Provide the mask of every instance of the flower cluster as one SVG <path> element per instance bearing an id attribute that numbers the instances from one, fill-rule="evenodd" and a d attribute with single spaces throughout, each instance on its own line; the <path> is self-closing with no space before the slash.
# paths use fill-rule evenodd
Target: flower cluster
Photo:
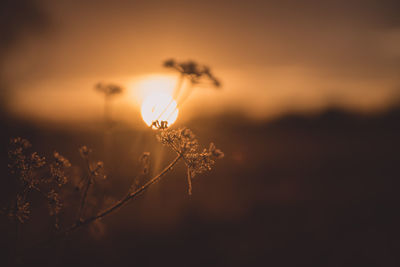
<path id="1" fill-rule="evenodd" d="M 216 87 L 220 87 L 221 85 L 220 81 L 212 74 L 210 68 L 207 66 L 199 64 L 193 61 L 178 62 L 173 59 L 169 59 L 164 62 L 164 67 L 174 69 L 179 72 L 190 80 L 192 84 L 198 84 L 204 81 L 208 81 L 212 83 Z"/>
<path id="2" fill-rule="evenodd" d="M 71 166 L 70 161 L 57 152 L 53 153 L 54 161 L 50 163 L 46 162 L 44 157 L 42 157 L 36 152 L 29 153 L 27 150 L 32 146 L 26 139 L 18 137 L 11 139 L 10 143 L 11 147 L 8 153 L 10 161 L 9 166 L 11 172 L 17 176 L 19 182 L 19 186 L 14 205 L 9 210 L 9 216 L 17 219 L 20 223 L 24 223 L 29 217 L 31 204 L 28 200 L 28 196 L 31 191 L 36 191 L 46 198 L 49 208 L 49 214 L 56 217 L 62 208 L 62 204 L 58 196 L 57 189 L 67 183 L 68 179 L 65 172 L 67 168 Z"/>
<path id="3" fill-rule="evenodd" d="M 150 128 L 157 129 L 167 129 L 168 127 L 168 121 L 163 121 L 155 120 L 155 122 L 154 120 L 150 126 Z"/>
<path id="4" fill-rule="evenodd" d="M 217 149 L 213 143 L 210 143 L 209 149 L 203 149 L 203 151 L 194 153 L 191 153 L 185 156 L 188 164 L 189 171 L 192 178 L 197 174 L 198 174 L 202 173 L 206 171 L 210 171 L 212 166 L 215 164 L 215 159 L 220 159 L 224 157 L 224 154 L 221 150 Z"/>
<path id="5" fill-rule="evenodd" d="M 99 161 L 92 163 L 90 168 L 93 176 L 98 177 L 106 180 L 107 176 L 105 173 L 104 166 L 104 162 L 100 161 Z"/>
<path id="6" fill-rule="evenodd" d="M 100 161 L 91 161 L 90 159 L 90 155 L 92 151 L 91 149 L 84 145 L 79 148 L 80 156 L 84 159 L 88 169 L 90 176 L 106 179 L 107 177 L 105 173 L 104 166 L 104 162 Z"/>
<path id="7" fill-rule="evenodd" d="M 134 177 L 131 182 L 130 191 L 132 192 L 136 190 L 139 186 L 143 185 L 145 181 L 149 178 L 151 161 L 150 154 L 150 152 L 143 152 L 141 156 L 140 156 L 138 160 L 140 165 L 139 164 L 140 171 L 137 176 Z"/>
<path id="8" fill-rule="evenodd" d="M 62 204 L 59 197 L 59 193 L 57 192 L 54 189 L 47 193 L 48 202 L 48 206 L 51 217 L 56 215 L 60 212 L 62 208 Z"/>
<path id="9" fill-rule="evenodd" d="M 161 129 L 157 138 L 162 144 L 170 146 L 174 151 L 183 156 L 185 156 L 191 153 L 195 153 L 198 148 L 198 141 L 196 137 L 190 129 L 184 128 L 178 129 Z"/>
<path id="10" fill-rule="evenodd" d="M 30 188 L 34 187 L 41 182 L 39 178 L 35 175 L 35 171 L 44 166 L 46 162 L 44 157 L 39 156 L 37 152 L 29 154 L 25 151 L 32 145 L 25 139 L 19 137 L 10 139 L 10 144 L 11 148 L 8 152 L 10 163 L 7 165 L 10 169 L 12 174 L 16 174 L 25 187 L 26 186 Z"/>
<path id="11" fill-rule="evenodd" d="M 50 164 L 50 167 L 51 181 L 53 181 L 60 187 L 66 184 L 68 180 L 68 179 L 65 173 L 65 168 L 69 168 L 71 165 L 69 161 L 64 157 L 57 152 L 54 152 L 53 157 L 54 155 L 54 162 Z"/>
<path id="12" fill-rule="evenodd" d="M 21 195 L 17 195 L 14 211 L 9 213 L 10 218 L 11 217 L 15 217 L 20 223 L 24 223 L 25 221 L 29 219 L 30 211 L 30 203 L 25 200 Z"/>
<path id="13" fill-rule="evenodd" d="M 87 158 L 92 151 L 92 150 L 88 148 L 88 147 L 84 145 L 85 146 L 81 146 L 79 149 L 80 154 L 82 158 Z"/>
<path id="14" fill-rule="evenodd" d="M 110 84 L 98 83 L 94 86 L 95 90 L 99 92 L 104 93 L 106 97 L 110 97 L 121 93 L 123 92 L 123 88 L 120 86 L 114 84 Z"/>
<path id="15" fill-rule="evenodd" d="M 186 128 L 182 128 L 176 130 L 172 129 L 160 130 L 158 138 L 161 143 L 170 147 L 179 155 L 183 158 L 187 168 L 188 181 L 189 185 L 189 194 L 191 194 L 191 180 L 198 174 L 202 173 L 206 171 L 210 171 L 215 162 L 216 159 L 220 159 L 224 157 L 224 153 L 219 149 L 218 150 L 212 142 L 210 144 L 208 149 L 199 150 L 198 140 L 191 130 Z"/>
<path id="16" fill-rule="evenodd" d="M 54 217 L 55 221 L 54 225 L 56 229 L 59 229 L 59 218 L 58 216 L 63 207 L 63 205 L 60 199 L 59 193 L 53 189 L 47 193 L 47 199 L 49 214 Z"/>

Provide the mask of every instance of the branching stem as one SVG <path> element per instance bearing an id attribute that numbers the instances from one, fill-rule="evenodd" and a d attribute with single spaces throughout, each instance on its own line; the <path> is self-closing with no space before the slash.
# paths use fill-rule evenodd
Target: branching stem
<path id="1" fill-rule="evenodd" d="M 81 221 L 84 214 L 84 210 L 85 206 L 87 200 L 88 192 L 93 182 L 92 179 L 92 171 L 91 171 L 89 162 L 87 158 L 85 158 L 85 162 L 87 167 L 87 182 L 84 189 L 82 197 L 80 206 L 78 211 L 77 220 L 78 222 Z"/>
<path id="2" fill-rule="evenodd" d="M 174 167 L 176 163 L 180 160 L 182 156 L 178 155 L 166 168 L 164 168 L 161 172 L 135 191 L 127 194 L 124 198 L 118 201 L 112 206 L 100 212 L 96 215 L 83 220 L 77 222 L 71 226 L 67 229 L 61 232 L 59 232 L 58 237 L 64 236 L 65 235 L 78 229 L 83 226 L 87 225 L 112 213 L 124 205 L 129 201 L 133 199 L 139 195 L 149 187 L 157 182 L 170 170 Z"/>
<path id="3" fill-rule="evenodd" d="M 192 195 L 192 178 L 189 165 L 190 166 L 189 162 L 184 155 L 183 152 L 179 151 L 172 142 L 168 143 L 168 145 L 180 156 L 181 156 L 185 163 L 187 167 L 187 172 L 188 190 L 188 194 L 191 195 Z"/>

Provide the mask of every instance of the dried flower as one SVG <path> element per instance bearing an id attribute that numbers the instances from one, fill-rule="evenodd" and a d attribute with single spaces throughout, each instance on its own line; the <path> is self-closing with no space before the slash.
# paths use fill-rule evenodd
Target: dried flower
<path id="1" fill-rule="evenodd" d="M 219 149 L 217 149 L 213 143 L 210 143 L 208 150 L 204 149 L 200 152 L 198 148 L 198 143 L 197 139 L 191 130 L 184 128 L 173 130 L 169 129 L 165 130 L 160 130 L 158 137 L 159 140 L 162 144 L 170 146 L 176 153 L 182 156 L 188 169 L 187 173 L 188 177 L 189 189 L 189 194 L 191 194 L 191 181 L 197 174 L 202 173 L 211 169 L 215 162 L 215 159 L 220 159 L 224 156 L 223 152 Z"/>
<path id="2" fill-rule="evenodd" d="M 157 129 L 167 129 L 168 127 L 168 121 L 164 121 L 158 122 L 160 121 L 156 120 L 155 121 L 154 120 L 150 126 L 150 128 Z"/>
<path id="3" fill-rule="evenodd" d="M 161 143 L 170 147 L 179 155 L 157 175 L 147 181 L 136 188 L 131 187 L 126 196 L 120 200 L 116 201 L 107 208 L 89 217 L 85 217 L 85 206 L 88 200 L 88 192 L 94 182 L 94 177 L 101 177 L 105 178 L 104 171 L 104 163 L 101 161 L 90 162 L 89 155 L 91 151 L 88 147 L 83 146 L 78 150 L 85 161 L 87 169 L 87 175 L 78 212 L 76 221 L 69 227 L 60 232 L 60 236 L 64 235 L 77 229 L 85 225 L 95 225 L 102 218 L 112 213 L 129 201 L 135 198 L 152 185 L 158 181 L 180 161 L 178 160 L 183 160 L 187 168 L 187 177 L 189 188 L 189 195 L 193 189 L 191 183 L 196 174 L 211 170 L 215 160 L 224 157 L 223 152 L 215 147 L 212 142 L 207 149 L 200 150 L 197 139 L 193 132 L 187 128 L 173 129 L 168 129 L 166 122 L 156 123 L 159 130 L 157 137 Z M 26 140 L 21 138 L 15 138 L 10 140 L 13 148 L 9 150 L 10 163 L 9 166 L 13 173 L 18 174 L 22 187 L 21 193 L 17 194 L 14 204 L 5 209 L 0 209 L 0 213 L 7 214 L 18 222 L 23 223 L 29 219 L 31 203 L 27 199 L 28 194 L 32 191 L 36 191 L 46 198 L 49 212 L 49 214 L 55 218 L 55 227 L 59 230 L 58 216 L 61 211 L 63 206 L 60 195 L 59 187 L 67 183 L 68 179 L 65 173 L 65 169 L 71 166 L 69 160 L 57 152 L 53 153 L 54 161 L 46 165 L 45 158 L 40 156 L 36 151 L 30 154 L 25 151 L 30 147 L 30 143 Z M 149 173 L 150 165 L 150 154 L 146 151 L 139 159 L 143 168 L 141 175 L 143 179 Z M 40 179 L 38 174 L 42 175 L 46 169 L 50 175 L 49 179 Z M 187 72 L 193 71 L 194 66 L 187 65 Z M 35 171 L 42 167 L 41 171 Z M 42 168 L 45 166 L 49 168 Z"/>
<path id="4" fill-rule="evenodd" d="M 55 161 L 51 164 L 50 165 L 50 171 L 51 177 L 50 182 L 54 182 L 60 187 L 65 184 L 67 183 L 68 179 L 66 175 L 65 174 L 65 169 L 70 167 L 71 165 L 69 161 L 64 157 L 57 152 L 54 152 L 53 154 Z"/>
<path id="5" fill-rule="evenodd" d="M 64 167 L 71 167 L 71 165 L 68 159 L 67 159 L 57 152 L 54 152 L 53 155 L 56 161 L 56 164 L 60 165 Z"/>
<path id="6" fill-rule="evenodd" d="M 10 144 L 13 145 L 18 146 L 16 147 L 21 147 L 23 149 L 27 149 L 31 147 L 31 145 L 29 141 L 25 139 L 20 137 L 15 137 L 17 138 L 11 138 L 10 140 Z"/>
<path id="7" fill-rule="evenodd" d="M 25 221 L 29 219 L 30 211 L 30 203 L 24 200 L 24 199 L 21 195 L 17 195 L 16 201 L 16 205 L 15 209 L 12 213 L 8 214 L 12 217 L 15 217 L 20 223 L 24 223 Z"/>
<path id="8" fill-rule="evenodd" d="M 14 209 L 10 209 L 10 215 L 17 218 L 19 222 L 23 223 L 25 221 L 29 218 L 31 203 L 26 200 L 31 190 L 32 191 L 37 191 L 43 196 L 45 196 L 48 202 L 50 216 L 56 216 L 62 207 L 58 194 L 53 187 L 60 187 L 67 183 L 68 179 L 65 173 L 65 169 L 71 166 L 70 161 L 57 152 L 53 152 L 54 161 L 46 165 L 45 158 L 41 156 L 36 152 L 29 154 L 27 150 L 31 145 L 27 140 L 20 138 L 13 138 L 10 143 L 12 147 L 9 151 L 10 164 L 9 165 L 13 173 L 17 174 L 20 182 L 20 191 L 17 195 Z M 56 217 L 56 227 L 58 224 Z M 47 174 L 43 173 L 48 170 Z M 48 168 L 41 168 L 46 166 Z"/>
<path id="9" fill-rule="evenodd" d="M 17 175 L 19 179 L 22 183 L 30 188 L 34 187 L 40 183 L 40 179 L 33 174 L 38 169 L 42 167 L 46 164 L 44 157 L 39 156 L 37 152 L 33 152 L 30 156 L 26 150 L 31 146 L 29 142 L 25 139 L 18 137 L 16 138 L 12 138 L 10 141 L 11 148 L 8 152 L 10 162 L 8 165 L 12 173 Z"/>
<path id="10" fill-rule="evenodd" d="M 51 216 L 56 216 L 61 210 L 63 206 L 60 200 L 59 195 L 53 188 L 47 195 L 48 204 L 49 212 Z"/>
<path id="11" fill-rule="evenodd" d="M 178 129 L 172 129 L 160 130 L 159 134 L 157 137 L 162 144 L 167 145 L 174 149 L 176 152 L 184 155 L 188 153 L 192 153 L 196 151 L 198 147 L 198 142 L 195 136 L 190 129 L 184 128 Z"/>
<path id="12" fill-rule="evenodd" d="M 92 162 L 89 161 L 89 154 L 93 151 L 85 145 L 79 148 L 79 151 L 83 159 L 84 158 L 85 159 L 87 166 L 88 169 L 91 175 L 103 178 L 104 179 L 106 179 L 107 176 L 104 173 L 104 162 L 100 161 Z"/>
<path id="13" fill-rule="evenodd" d="M 185 77 L 187 77 L 193 85 L 202 83 L 207 82 L 211 82 L 212 85 L 217 88 L 221 86 L 220 82 L 212 73 L 209 67 L 204 65 L 201 65 L 195 62 L 190 60 L 188 61 L 178 62 L 172 59 L 164 61 L 163 67 L 165 67 L 174 69 L 179 72 Z"/>
<path id="14" fill-rule="evenodd" d="M 106 97 L 110 97 L 121 93 L 123 92 L 123 88 L 120 86 L 113 84 L 109 84 L 99 83 L 95 85 L 95 90 L 97 90 L 99 92 L 104 93 Z"/>
<path id="15" fill-rule="evenodd" d="M 93 165 L 95 165 L 90 168 L 93 176 L 103 178 L 101 179 L 106 179 L 107 177 L 104 170 L 104 162 L 100 161 L 98 161 L 93 164 Z"/>
<path id="16" fill-rule="evenodd" d="M 150 165 L 150 154 L 149 152 L 145 152 L 140 156 L 139 161 L 141 163 L 142 167 L 142 175 L 147 175 L 149 173 Z"/>
<path id="17" fill-rule="evenodd" d="M 214 143 L 210 143 L 209 148 L 209 153 L 211 153 L 215 158 L 220 159 L 224 157 L 224 153 L 219 149 L 217 149 Z"/>
<path id="18" fill-rule="evenodd" d="M 163 64 L 163 66 L 168 68 L 170 67 L 174 67 L 176 64 L 174 59 L 167 59 L 169 60 L 165 60 Z"/>
<path id="19" fill-rule="evenodd" d="M 83 158 L 87 158 L 92 151 L 93 150 L 89 149 L 85 144 L 83 147 L 82 145 L 79 149 L 79 151 L 80 153 Z"/>

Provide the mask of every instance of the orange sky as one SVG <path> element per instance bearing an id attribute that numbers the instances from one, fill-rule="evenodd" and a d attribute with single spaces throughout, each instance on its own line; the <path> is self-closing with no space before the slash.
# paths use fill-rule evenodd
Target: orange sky
<path id="1" fill-rule="evenodd" d="M 1 47 L 0 57 L 3 61 L 0 84 L 7 90 L 7 108 L 17 114 L 44 117 L 73 118 L 80 114 L 79 118 L 90 118 L 102 112 L 101 99 L 91 88 L 98 81 L 119 82 L 129 90 L 128 96 L 118 100 L 116 104 L 121 113 L 138 111 L 132 98 L 140 99 L 136 83 L 148 77 L 174 77 L 172 73 L 161 68 L 162 61 L 169 58 L 184 60 L 191 59 L 210 65 L 223 84 L 223 91 L 199 90 L 193 94 L 183 108 L 190 114 L 207 111 L 212 113 L 230 110 L 237 110 L 259 117 L 269 117 L 287 112 L 319 110 L 332 105 L 364 111 L 380 109 L 394 102 L 399 96 L 400 82 L 400 22 L 397 1 L 327 1 L 95 1 L 24 1 L 28 5 L 18 18 L 20 27 L 6 31 L 22 32 L 18 38 L 10 39 L 10 46 Z M 21 6 L 9 4 L 10 13 L 15 12 L 21 14 Z M 28 28 L 32 21 L 41 20 L 36 29 Z"/>

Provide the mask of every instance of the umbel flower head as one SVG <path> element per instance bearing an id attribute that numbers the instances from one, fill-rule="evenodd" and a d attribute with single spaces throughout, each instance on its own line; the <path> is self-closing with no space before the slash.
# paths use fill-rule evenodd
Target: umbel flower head
<path id="1" fill-rule="evenodd" d="M 9 167 L 18 180 L 18 190 L 14 204 L 9 210 L 9 216 L 16 219 L 18 222 L 23 223 L 29 219 L 31 211 L 31 203 L 28 196 L 30 192 L 35 191 L 39 193 L 46 198 L 49 208 L 49 214 L 55 217 L 57 226 L 57 214 L 61 211 L 62 205 L 57 190 L 68 182 L 66 171 L 71 165 L 68 159 L 57 152 L 53 153 L 54 160 L 46 162 L 44 157 L 39 156 L 37 152 L 30 153 L 28 150 L 32 145 L 25 139 L 18 137 L 10 140 L 9 158 L 10 160 Z"/>
<path id="2" fill-rule="evenodd" d="M 215 163 L 215 159 L 220 159 L 224 157 L 224 153 L 219 149 L 215 147 L 214 143 L 210 143 L 209 148 L 207 149 L 200 150 L 197 138 L 190 129 L 184 128 L 178 129 L 160 129 L 159 132 L 158 138 L 161 143 L 170 147 L 179 155 L 183 158 L 184 161 L 187 168 L 188 181 L 189 187 L 189 194 L 191 194 L 192 188 L 191 184 L 191 180 L 198 174 L 202 173 L 206 171 L 210 171 Z"/>
<path id="3" fill-rule="evenodd" d="M 30 154 L 26 150 L 31 147 L 31 144 L 25 139 L 18 137 L 10 139 L 10 149 L 8 152 L 10 162 L 8 166 L 13 174 L 17 175 L 21 183 L 22 183 L 30 188 L 34 187 L 41 182 L 39 178 L 34 175 L 33 176 L 34 172 L 42 167 L 46 164 L 45 158 L 38 155 L 37 151 Z"/>
<path id="4" fill-rule="evenodd" d="M 173 59 L 165 60 L 163 65 L 164 67 L 173 69 L 179 72 L 183 76 L 188 78 L 193 85 L 203 83 L 211 83 L 215 88 L 219 88 L 221 85 L 220 81 L 214 76 L 208 66 L 199 64 L 191 60 L 187 61 L 178 62 Z"/>
<path id="5" fill-rule="evenodd" d="M 66 184 L 68 180 L 68 179 L 65 173 L 65 169 L 71 167 L 70 161 L 57 152 L 52 153 L 54 157 L 54 161 L 51 165 L 50 163 L 50 168 L 51 180 L 53 181 L 60 187 Z"/>
<path id="6" fill-rule="evenodd" d="M 61 210 L 63 206 L 60 200 L 59 195 L 53 188 L 47 195 L 48 202 L 48 206 L 49 212 L 51 216 L 56 216 Z"/>
<path id="7" fill-rule="evenodd" d="M 80 147 L 79 150 L 81 156 L 85 161 L 87 165 L 87 166 L 91 176 L 92 175 L 99 178 L 106 179 L 107 177 L 107 175 L 105 173 L 104 166 L 104 162 L 100 161 L 91 161 L 90 159 L 90 155 L 92 152 L 92 150 L 85 145 L 84 145 Z"/>
<path id="8" fill-rule="evenodd" d="M 29 219 L 30 215 L 30 203 L 25 200 L 21 195 L 17 195 L 15 209 L 11 212 L 9 214 L 10 217 L 15 217 L 20 223 L 24 223 L 25 221 Z"/>
<path id="9" fill-rule="evenodd" d="M 120 94 L 123 92 L 123 88 L 121 86 L 114 84 L 97 83 L 95 86 L 95 90 L 99 92 L 104 93 L 106 97 L 109 97 Z"/>

